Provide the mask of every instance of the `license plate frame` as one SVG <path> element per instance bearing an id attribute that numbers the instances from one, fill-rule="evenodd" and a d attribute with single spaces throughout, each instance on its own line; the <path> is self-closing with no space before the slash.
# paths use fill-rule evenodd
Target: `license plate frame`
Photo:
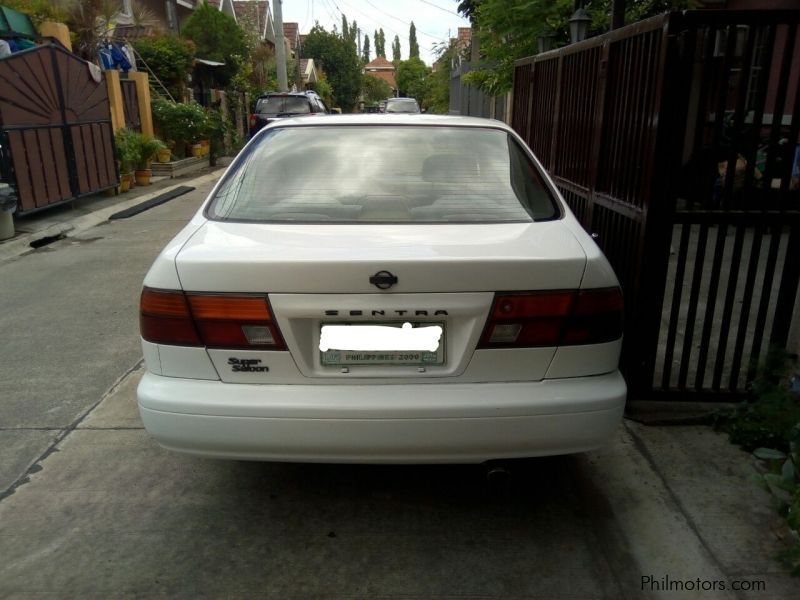
<path id="1" fill-rule="evenodd" d="M 330 349 L 326 351 L 318 350 L 320 363 L 324 367 L 376 366 L 389 367 L 440 367 L 446 364 L 446 323 L 442 321 L 383 321 L 345 322 L 320 322 L 320 337 L 322 333 L 322 328 L 326 326 L 380 326 L 400 328 L 405 323 L 409 322 L 414 328 L 432 326 L 441 326 L 442 332 L 437 350 L 433 352 L 413 350 L 388 350 L 370 351 L 360 350 Z"/>

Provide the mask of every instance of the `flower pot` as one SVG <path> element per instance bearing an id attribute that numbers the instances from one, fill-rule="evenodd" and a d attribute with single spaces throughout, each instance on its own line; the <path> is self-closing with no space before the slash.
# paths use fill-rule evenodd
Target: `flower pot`
<path id="1" fill-rule="evenodd" d="M 135 180 L 137 185 L 150 185 L 150 181 L 152 174 L 152 170 L 148 169 L 142 170 L 135 170 Z"/>
<path id="2" fill-rule="evenodd" d="M 198 157 L 202 155 L 202 148 L 201 144 L 197 143 L 191 145 L 191 152 L 193 157 Z"/>
<path id="3" fill-rule="evenodd" d="M 210 141 L 208 140 L 200 140 L 202 151 L 201 155 L 204 156 L 208 155 L 210 152 Z"/>
<path id="4" fill-rule="evenodd" d="M 131 179 L 131 173 L 120 174 L 120 192 L 124 193 L 130 191 Z"/>
<path id="5" fill-rule="evenodd" d="M 159 163 L 166 163 L 170 162 L 171 152 L 168 148 L 159 150 L 157 155 Z"/>

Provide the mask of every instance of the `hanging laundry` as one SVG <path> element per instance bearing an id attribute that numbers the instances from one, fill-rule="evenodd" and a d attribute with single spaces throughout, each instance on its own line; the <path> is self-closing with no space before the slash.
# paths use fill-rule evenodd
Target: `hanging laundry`
<path id="1" fill-rule="evenodd" d="M 136 62 L 134 51 L 131 45 L 127 43 L 124 43 L 121 48 L 122 51 L 125 55 L 129 62 L 130 66 L 130 71 L 137 71 Z"/>
<path id="2" fill-rule="evenodd" d="M 120 44 L 115 43 L 110 45 L 111 47 L 111 54 L 114 61 L 114 67 L 125 72 L 129 71 L 131 68 L 131 64 L 124 52 L 122 50 Z"/>
<path id="3" fill-rule="evenodd" d="M 131 70 L 132 65 L 122 48 L 122 45 L 117 43 L 106 43 L 98 48 L 98 55 L 99 61 L 103 70 L 111 70 L 109 69 L 121 70 L 125 72 Z"/>

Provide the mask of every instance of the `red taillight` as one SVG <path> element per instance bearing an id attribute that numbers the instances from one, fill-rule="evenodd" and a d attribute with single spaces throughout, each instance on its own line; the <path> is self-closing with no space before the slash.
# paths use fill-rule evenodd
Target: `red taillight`
<path id="1" fill-rule="evenodd" d="M 285 346 L 276 325 L 273 321 L 267 299 L 265 295 L 199 294 L 185 294 L 181 292 L 153 290 L 146 287 L 142 292 L 141 313 L 141 330 L 143 339 L 155 343 L 178 345 L 203 346 L 214 348 L 239 348 L 283 350 Z"/>
<path id="2" fill-rule="evenodd" d="M 496 295 L 479 347 L 484 348 L 519 347 L 542 347 L 600 343 L 618 339 L 622 334 L 622 297 L 620 288 L 603 288 L 594 290 L 572 291 L 535 292 Z"/>
<path id="3" fill-rule="evenodd" d="M 251 128 L 256 126 L 258 120 L 256 114 L 250 114 L 249 121 L 249 125 Z"/>
<path id="4" fill-rule="evenodd" d="M 191 346 L 201 345 L 200 340 L 191 317 L 185 297 L 182 292 L 156 290 L 144 288 L 141 295 L 140 308 L 140 328 L 142 337 L 146 340 L 155 343 Z"/>

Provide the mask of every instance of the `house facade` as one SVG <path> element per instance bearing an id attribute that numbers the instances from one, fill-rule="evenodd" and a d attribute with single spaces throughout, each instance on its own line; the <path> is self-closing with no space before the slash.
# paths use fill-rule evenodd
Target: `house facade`
<path id="1" fill-rule="evenodd" d="M 395 65 L 382 56 L 378 56 L 364 67 L 364 74 L 381 79 L 387 83 L 392 89 L 393 95 L 397 96 L 398 90 L 396 79 L 396 70 Z"/>

